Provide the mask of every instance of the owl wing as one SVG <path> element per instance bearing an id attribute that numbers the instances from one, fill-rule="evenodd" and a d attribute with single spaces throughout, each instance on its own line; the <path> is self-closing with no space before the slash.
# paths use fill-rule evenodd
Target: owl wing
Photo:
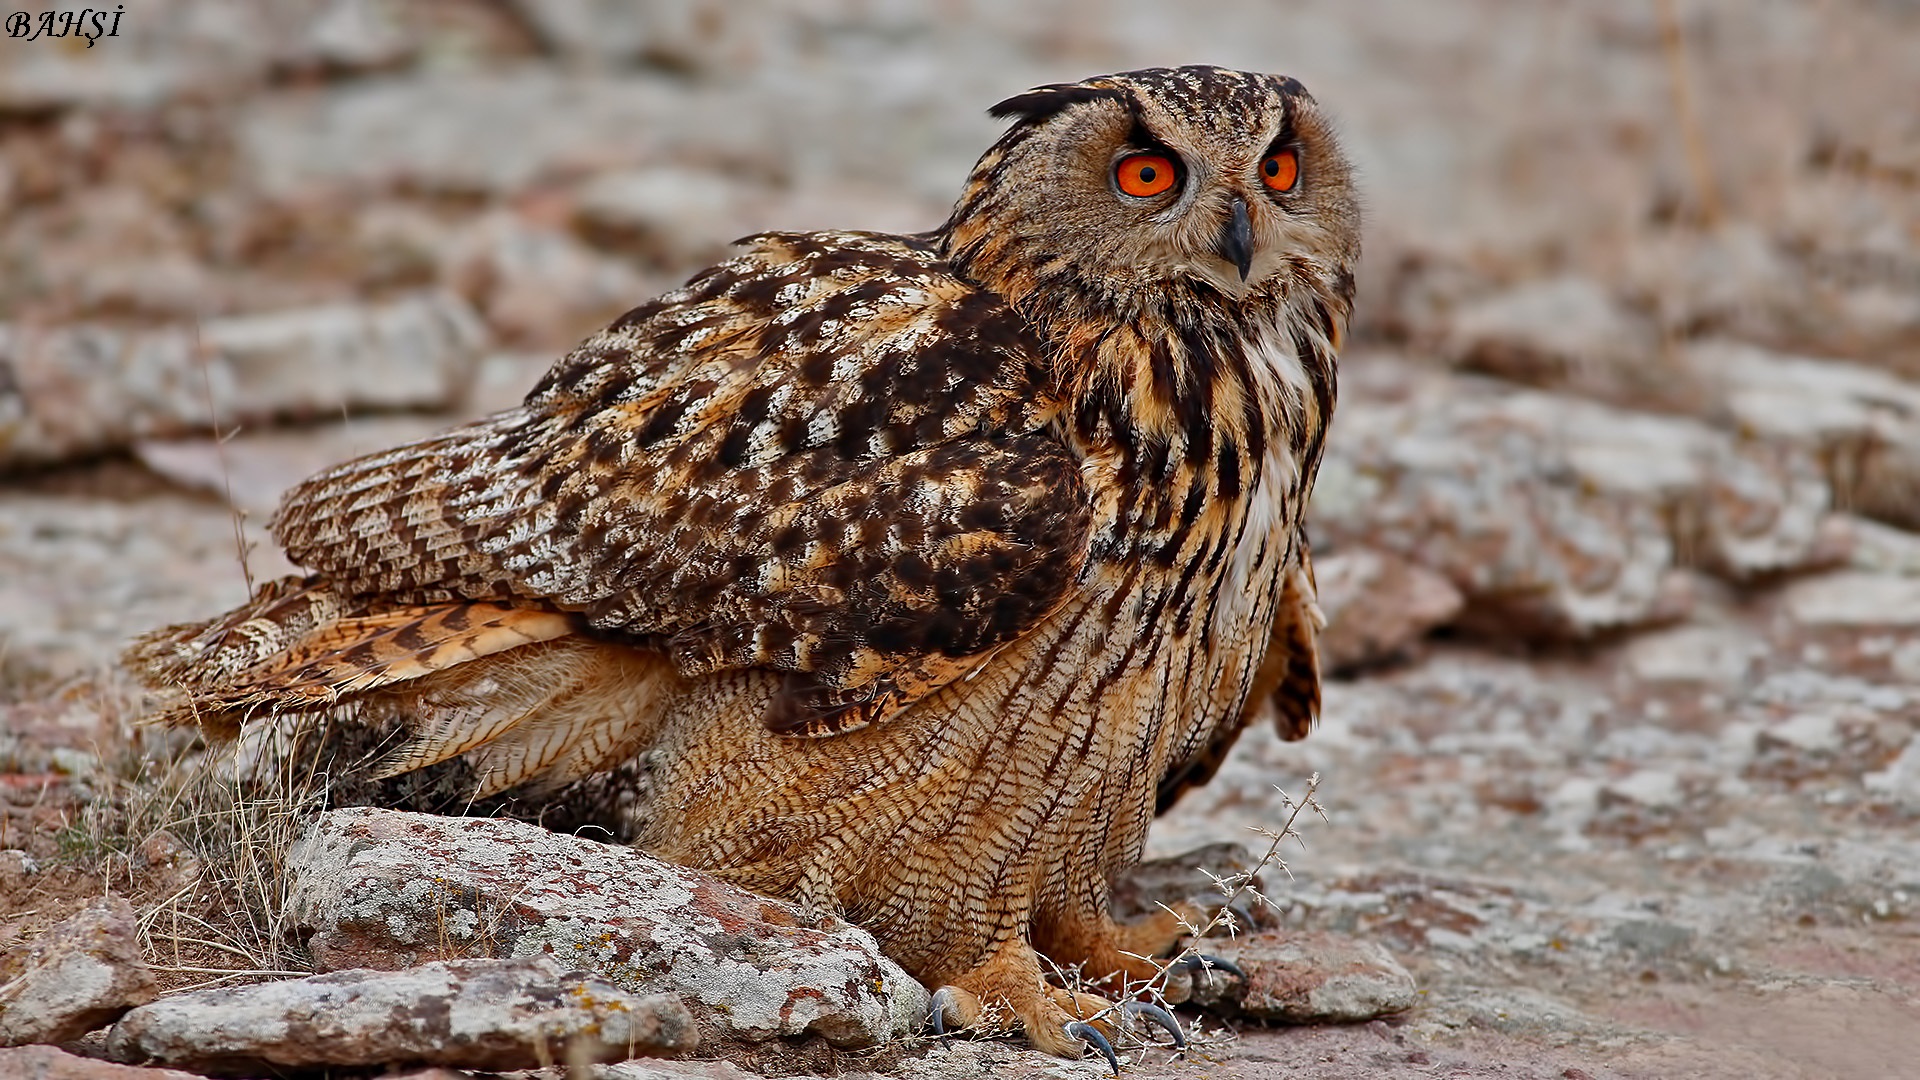
<path id="1" fill-rule="evenodd" d="M 686 675 L 757 666 L 787 673 L 766 720 L 777 731 L 820 735 L 880 720 L 963 674 L 1046 617 L 1071 595 L 1088 552 L 1092 506 L 1075 457 L 1046 427 L 1059 403 L 1046 394 L 1039 341 L 999 297 L 955 278 L 925 241 L 871 234 L 821 233 L 750 237 L 746 252 L 620 319 L 561 359 L 518 409 L 320 474 L 289 493 L 272 526 L 292 559 L 350 590 L 413 602 L 507 598 L 539 602 L 583 617 L 594 630 L 663 647 Z"/>

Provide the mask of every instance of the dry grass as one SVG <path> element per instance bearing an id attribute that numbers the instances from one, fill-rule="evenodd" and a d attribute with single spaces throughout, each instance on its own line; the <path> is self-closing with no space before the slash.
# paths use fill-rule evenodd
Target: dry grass
<path id="1" fill-rule="evenodd" d="M 101 755 L 100 770 L 87 780 L 84 800 L 57 837 L 59 859 L 91 872 L 100 891 L 121 893 L 136 902 L 143 946 L 167 989 L 177 991 L 251 979 L 306 975 L 312 964 L 287 923 L 285 854 L 309 817 L 325 803 L 328 791 L 327 756 L 318 750 L 324 731 L 286 732 L 270 754 L 263 754 L 258 739 L 210 747 L 193 734 L 147 727 L 117 719 L 109 725 L 119 736 Z"/>

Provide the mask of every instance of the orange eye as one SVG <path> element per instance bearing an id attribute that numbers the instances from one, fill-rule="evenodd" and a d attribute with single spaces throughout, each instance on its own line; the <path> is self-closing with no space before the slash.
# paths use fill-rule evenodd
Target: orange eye
<path id="1" fill-rule="evenodd" d="M 1292 190 L 1298 180 L 1299 168 L 1297 153 L 1292 150 L 1284 150 L 1267 157 L 1263 162 L 1260 170 L 1262 179 L 1266 186 L 1274 191 L 1285 192 Z"/>
<path id="2" fill-rule="evenodd" d="M 1176 170 L 1173 162 L 1166 156 L 1154 154 L 1135 154 L 1122 159 L 1115 167 L 1115 181 L 1121 192 L 1134 197 L 1149 197 L 1161 194 L 1171 189 L 1176 181 Z"/>

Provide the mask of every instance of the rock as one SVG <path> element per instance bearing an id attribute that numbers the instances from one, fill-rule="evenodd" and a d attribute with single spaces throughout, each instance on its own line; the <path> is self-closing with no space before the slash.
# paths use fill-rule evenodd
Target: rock
<path id="1" fill-rule="evenodd" d="M 1643 300 L 1673 336 L 1715 336 L 1826 356 L 1845 356 L 1910 377 L 1920 374 L 1920 264 L 1914 260 L 1911 243 L 1900 239 L 1912 214 L 1911 199 L 1830 177 L 1808 176 L 1784 192 L 1784 214 L 1769 222 L 1731 222 L 1715 230 L 1656 233 L 1633 245 L 1624 275 L 1636 300 Z M 1911 136 L 1883 143 L 1890 147 L 1911 141 Z"/>
<path id="2" fill-rule="evenodd" d="M 141 953 L 133 909 L 124 898 L 110 896 L 43 933 L 28 946 L 0 959 L 0 1045 L 15 1046 L 30 1043 L 57 1043 L 72 1040 L 107 1023 L 133 1007 L 152 1000 L 156 992 L 154 978 Z"/>
<path id="3" fill-rule="evenodd" d="M 199 1075 L 166 1068 L 153 1068 L 127 1065 L 71 1054 L 52 1046 L 35 1045 L 0 1050 L 0 1075 L 13 1080 L 200 1080 Z"/>
<path id="4" fill-rule="evenodd" d="M 575 63 L 610 68 L 648 62 L 678 70 L 701 72 L 723 67 L 730 54 L 761 52 L 775 43 L 764 40 L 785 28 L 762 4 L 742 3 L 716 7 L 680 0 L 509 0 L 510 7 L 534 30 L 545 47 Z"/>
<path id="5" fill-rule="evenodd" d="M 655 1059 L 602 1065 L 594 1072 L 592 1080 L 759 1080 L 764 1074 L 745 1069 L 727 1060 L 715 1060 L 677 1061 Z M 852 1080 L 862 1074 L 842 1074 Z M 548 1076 L 540 1075 L 536 1080 L 548 1080 Z"/>
<path id="6" fill-rule="evenodd" d="M 143 465 L 181 487 L 212 494 L 261 523 L 269 519 L 285 493 L 301 481 L 338 463 L 430 436 L 451 426 L 447 417 L 403 414 L 361 418 L 348 423 L 310 426 L 295 430 L 246 431 L 224 440 L 207 437 L 139 440 L 132 449 Z"/>
<path id="7" fill-rule="evenodd" d="M 219 428 L 289 416 L 334 417 L 348 411 L 445 408 L 458 399 L 469 381 L 487 334 L 469 307 L 450 293 L 433 293 L 381 305 L 341 305 L 207 320 L 202 327 L 180 326 L 138 332 L 88 324 L 40 331 L 0 324 L 0 466 L 49 463 L 126 447 L 139 438 Z"/>
<path id="8" fill-rule="evenodd" d="M 902 1080 L 963 1080 L 969 1078 L 1000 1080 L 1104 1080 L 1113 1076 L 1099 1054 L 1091 1053 L 1076 1062 L 1067 1062 L 1003 1040 L 977 1040 L 963 1037 L 938 1041 L 922 1055 L 906 1058 L 891 1069 L 857 1078 L 861 1080 L 879 1080 L 886 1075 Z M 1143 1061 L 1144 1055 L 1130 1052 L 1125 1042 L 1116 1046 L 1123 1064 L 1122 1077 L 1134 1071 L 1133 1065 Z M 1183 1069 L 1185 1061 L 1169 1069 Z"/>
<path id="9" fill-rule="evenodd" d="M 201 338 L 213 361 L 231 382 L 231 403 L 222 402 L 238 416 L 331 415 L 346 409 L 398 410 L 444 408 L 456 401 L 471 378 L 488 335 L 466 303 L 450 293 L 436 292 L 381 305 L 340 305 L 210 320 Z"/>
<path id="10" fill-rule="evenodd" d="M 1846 531 L 1829 512 L 1830 488 L 1808 452 L 1738 440 L 1697 421 L 1630 413 L 1585 401 L 1530 391 L 1506 391 L 1476 380 L 1430 377 L 1406 400 L 1355 402 L 1344 408 L 1310 512 L 1314 535 L 1344 545 L 1384 550 L 1443 574 L 1467 600 L 1461 621 L 1475 627 L 1568 637 L 1671 620 L 1691 609 L 1691 588 L 1678 570 L 1693 564 L 1735 581 L 1828 565 L 1846 557 Z"/>
<path id="11" fill-rule="evenodd" d="M 1677 827 L 1688 801 L 1688 793 L 1679 774 L 1659 769 L 1639 769 L 1616 781 L 1602 784 L 1597 793 L 1594 813 L 1586 827 L 1590 833 L 1637 840 L 1669 832 Z"/>
<path id="12" fill-rule="evenodd" d="M 1857 572 L 1846 572 L 1821 576 L 1794 583 L 1784 594 L 1783 608 L 1792 620 L 1810 628 L 1860 629 L 1877 628 L 1911 630 L 1920 626 L 1920 578 L 1899 577 Z"/>
<path id="13" fill-rule="evenodd" d="M 1684 354 L 1687 368 L 1724 411 L 1724 422 L 1757 438 L 1807 451 L 1824 462 L 1838 503 L 1866 516 L 1909 528 L 1920 526 L 1920 385 L 1887 372 L 1858 364 L 1788 355 L 1734 342 L 1710 341 L 1690 346 Z"/>
<path id="14" fill-rule="evenodd" d="M 246 580 L 238 554 L 233 511 L 203 499 L 164 490 L 151 474 L 127 467 L 142 490 L 130 497 L 77 497 L 9 491 L 0 515 L 0 637 L 6 667 L 59 680 L 102 670 L 137 633 L 181 620 L 206 618 L 247 598 Z M 240 522 L 255 580 L 267 580 L 294 570 L 263 532 L 263 517 Z"/>
<path id="15" fill-rule="evenodd" d="M 1562 277 L 1527 283 L 1466 304 L 1454 314 L 1441 348 L 1447 357 L 1464 367 L 1543 387 L 1572 390 L 1621 404 L 1674 406 L 1691 404 L 1696 396 L 1673 375 L 1673 365 L 1663 357 L 1663 346 L 1653 324 L 1620 303 L 1597 281 L 1580 277 Z"/>
<path id="16" fill-rule="evenodd" d="M 1391 553 L 1365 547 L 1344 549 L 1314 562 L 1319 602 L 1328 620 L 1320 638 L 1321 662 L 1328 671 L 1342 672 L 1389 660 L 1408 651 L 1426 634 L 1459 616 L 1465 599 L 1447 578 Z"/>
<path id="17" fill-rule="evenodd" d="M 403 182 L 433 192 L 502 192 L 520 189 L 539 179 L 595 167 L 604 168 L 676 156 L 663 144 L 696 128 L 721 133 L 725 142 L 751 139 L 759 125 L 740 122 L 748 111 L 728 93 L 693 97 L 675 92 L 675 83 L 659 76 L 578 74 L 528 67 L 483 72 L 438 72 L 405 79 L 368 79 L 322 96 L 294 99 L 262 97 L 237 122 L 240 151 L 269 194 L 292 196 L 326 186 L 375 187 Z M 740 116 L 729 117 L 720 99 L 740 105 Z M 709 121 L 689 125 L 685 107 Z"/>
<path id="18" fill-rule="evenodd" d="M 0 882 L 28 877 L 39 873 L 41 868 L 39 862 L 27 851 L 20 849 L 0 849 Z"/>
<path id="19" fill-rule="evenodd" d="M 1218 948 L 1217 954 L 1237 963 L 1247 975 L 1246 986 L 1236 1005 L 1241 1012 L 1259 1019 L 1292 1023 L 1359 1022 L 1410 1009 L 1418 998 L 1415 980 L 1384 948 L 1371 942 L 1325 933 L 1266 932 L 1247 936 Z"/>
<path id="20" fill-rule="evenodd" d="M 1878 797 L 1909 805 L 1920 806 L 1920 736 L 1909 741 L 1902 751 L 1883 769 L 1865 774 L 1862 779 L 1864 789 Z"/>
<path id="21" fill-rule="evenodd" d="M 557 1062 L 595 1062 L 684 1053 L 698 1046 L 698 1029 L 685 1005 L 670 994 L 637 998 L 592 975 L 568 973 L 549 956 L 529 956 L 508 960 L 486 959 L 437 962 L 394 973 L 360 970 L 177 995 L 134 1010 L 114 1026 L 108 1052 L 119 1061 L 176 1065 L 208 1073 L 346 1066 L 358 1067 L 421 1064 L 496 1070 L 531 1068 Z"/>
<path id="22" fill-rule="evenodd" d="M 308 946 L 322 969 L 357 967 L 397 968 L 444 954 L 507 956 L 550 954 L 593 969 L 633 993 L 681 993 L 704 1027 L 721 1042 L 816 1035 L 841 1048 L 868 1047 L 918 1030 L 928 999 L 925 989 L 883 954 L 868 933 L 832 918 L 817 918 L 633 850 L 565 836 L 509 820 L 454 818 L 360 808 L 326 812 L 296 843 L 287 856 L 290 916 L 314 932 Z"/>
<path id="23" fill-rule="evenodd" d="M 419 44 L 388 16 L 389 8 L 372 0 L 293 0 L 269 5 L 196 3 L 191 0 L 157 0 L 119 19 L 110 6 L 97 29 L 82 16 L 79 30 L 57 39 L 0 39 L 0 112 L 43 113 L 82 108 L 151 108 L 177 97 L 213 97 L 240 92 L 275 70 L 349 71 L 397 65 L 410 57 Z"/>
<path id="24" fill-rule="evenodd" d="M 1663 630 L 1635 637 L 1623 650 L 1626 669 L 1634 679 L 1652 683 L 1693 684 L 1726 688 L 1738 687 L 1767 649 L 1757 636 L 1734 628 L 1693 625 Z"/>
<path id="25" fill-rule="evenodd" d="M 1425 401 L 1343 408 L 1340 435 L 1331 441 L 1309 517 L 1312 533 L 1339 545 L 1364 545 L 1391 552 L 1444 575 L 1467 600 L 1462 622 L 1495 633 L 1580 638 L 1609 629 L 1672 620 L 1692 605 L 1684 580 L 1675 574 L 1676 548 L 1659 495 L 1640 489 L 1612 490 L 1584 481 L 1568 429 L 1585 403 L 1520 399 L 1455 382 Z"/>
<path id="26" fill-rule="evenodd" d="M 576 227 L 599 246 L 633 253 L 661 267 L 695 266 L 724 256 L 727 245 L 743 234 L 740 223 L 750 196 L 740 182 L 721 172 L 665 166 L 605 173 L 585 184 L 577 194 Z"/>
<path id="27" fill-rule="evenodd" d="M 1550 395 L 1521 392 L 1503 400 L 1493 422 L 1523 427 L 1547 436 L 1554 458 L 1563 460 L 1581 485 L 1652 507 L 1666 520 L 1670 538 L 1682 557 L 1733 581 L 1828 565 L 1845 557 L 1844 537 L 1829 524 L 1833 495 L 1815 457 L 1801 448 L 1768 446 L 1732 438 L 1697 421 L 1628 412 Z"/>
<path id="28" fill-rule="evenodd" d="M 566 348 L 621 313 L 664 290 L 662 282 L 642 277 L 626 261 L 599 253 L 561 228 L 538 225 L 522 216 L 504 211 L 489 214 L 472 223 L 442 253 L 447 275 L 465 295 L 473 297 L 493 329 L 506 340 Z M 722 230 L 721 245 L 735 236 Z"/>

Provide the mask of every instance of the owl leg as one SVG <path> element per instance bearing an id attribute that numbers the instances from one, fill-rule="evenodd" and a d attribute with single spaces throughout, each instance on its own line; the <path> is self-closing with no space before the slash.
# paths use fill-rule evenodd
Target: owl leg
<path id="1" fill-rule="evenodd" d="M 1113 1003 L 1094 995 L 1073 992 L 1048 985 L 1042 976 L 1040 957 L 1024 939 L 1006 941 L 979 966 L 946 979 L 928 979 L 939 985 L 933 998 L 931 1019 L 937 1032 L 949 1026 L 977 1028 L 1016 1019 L 1035 1048 L 1058 1057 L 1078 1059 L 1089 1046 L 1104 1055 L 1118 1073 L 1117 1060 L 1110 1041 L 1115 1032 Z"/>

